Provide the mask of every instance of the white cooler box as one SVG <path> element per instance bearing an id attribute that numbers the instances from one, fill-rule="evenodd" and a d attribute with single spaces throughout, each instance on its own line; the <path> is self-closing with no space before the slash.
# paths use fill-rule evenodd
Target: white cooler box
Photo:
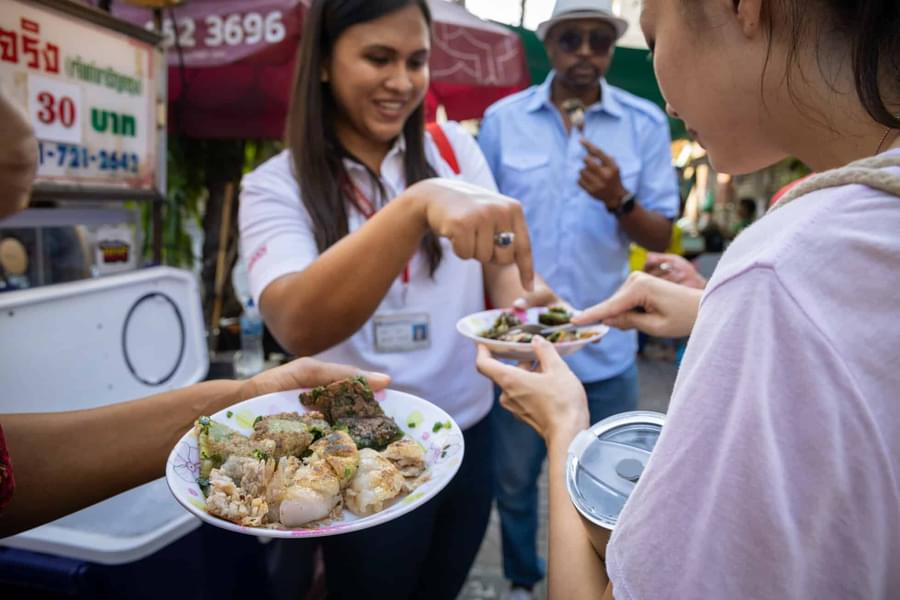
<path id="1" fill-rule="evenodd" d="M 121 275 L 0 294 L 0 380 L 4 389 L 0 401 L 0 413 L 43 412 L 91 408 L 121 402 L 189 385 L 204 378 L 209 367 L 199 290 L 192 273 L 166 267 L 156 267 Z M 0 545 L 104 564 L 120 564 L 135 561 L 151 554 L 196 528 L 200 523 L 173 499 L 162 478 L 48 524 L 0 541 Z"/>

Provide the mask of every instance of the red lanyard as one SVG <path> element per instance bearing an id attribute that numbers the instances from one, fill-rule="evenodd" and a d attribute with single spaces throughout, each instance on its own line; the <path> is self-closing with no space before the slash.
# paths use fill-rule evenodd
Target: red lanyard
<path id="1" fill-rule="evenodd" d="M 347 175 L 342 187 L 346 196 L 350 197 L 353 204 L 365 218 L 367 221 L 374 216 L 377 210 L 373 203 L 369 199 Z M 403 292 L 403 300 L 405 304 L 410 280 L 410 267 L 408 261 L 401 274 L 401 281 L 404 287 Z"/>

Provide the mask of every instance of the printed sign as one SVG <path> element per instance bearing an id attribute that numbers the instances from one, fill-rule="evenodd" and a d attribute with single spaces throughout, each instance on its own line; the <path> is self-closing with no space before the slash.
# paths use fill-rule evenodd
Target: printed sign
<path id="1" fill-rule="evenodd" d="M 137 267 L 137 258 L 134 251 L 134 234 L 128 226 L 124 225 L 104 226 L 98 228 L 94 234 L 95 246 L 94 269 L 94 275 L 103 275 L 131 270 Z"/>
<path id="2" fill-rule="evenodd" d="M 19 0 L 0 0 L 0 92 L 21 105 L 29 116 L 39 142 L 39 165 L 36 184 L 47 183 L 100 191 L 111 188 L 153 191 L 158 187 L 160 125 L 157 121 L 157 103 L 161 100 L 158 80 L 163 59 L 162 51 L 149 42 L 76 16 L 71 12 L 52 8 L 53 2 L 30 3 Z M 124 30 L 134 29 L 129 25 L 122 25 Z"/>
<path id="3" fill-rule="evenodd" d="M 242 58 L 263 46 L 275 45 L 286 39 L 288 25 L 298 28 L 298 21 L 293 13 L 296 2 L 258 2 L 250 9 L 217 5 L 213 6 L 199 6 L 195 9 L 221 11 L 220 14 L 193 15 L 186 9 L 194 9 L 192 5 L 181 8 L 175 22 L 169 17 L 163 20 L 164 45 L 171 49 L 181 49 L 192 64 L 216 63 L 227 57 L 233 60 L 237 57 Z M 147 20 L 144 25 L 148 30 L 153 30 L 153 21 Z M 285 12 L 289 21 L 285 23 Z"/>
<path id="4" fill-rule="evenodd" d="M 41 76 L 28 74 L 28 108 L 35 134 L 40 139 L 77 144 L 82 143 L 81 113 L 79 108 L 81 104 L 81 88 L 77 85 Z"/>

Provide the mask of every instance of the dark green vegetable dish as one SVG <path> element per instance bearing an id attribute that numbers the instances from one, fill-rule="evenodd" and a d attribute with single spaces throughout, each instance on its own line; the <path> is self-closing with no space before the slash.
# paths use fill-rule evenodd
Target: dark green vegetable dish
<path id="1" fill-rule="evenodd" d="M 480 337 L 499 341 L 521 343 L 530 343 L 535 334 L 521 329 L 527 324 L 520 319 L 512 312 L 503 312 L 497 318 L 491 328 L 479 333 Z M 538 314 L 538 323 L 547 327 L 561 326 L 569 323 L 572 315 L 565 307 L 556 306 Z M 569 342 L 596 336 L 595 332 L 589 331 L 580 333 L 576 331 L 555 331 L 543 336 L 552 343 Z"/>

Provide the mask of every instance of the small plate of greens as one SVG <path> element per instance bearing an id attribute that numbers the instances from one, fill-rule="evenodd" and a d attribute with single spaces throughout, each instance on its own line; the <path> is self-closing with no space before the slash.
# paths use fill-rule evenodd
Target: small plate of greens
<path id="1" fill-rule="evenodd" d="M 599 342 L 609 329 L 606 325 L 599 324 L 579 327 L 563 327 L 569 323 L 571 315 L 565 307 L 529 308 L 525 311 L 505 309 L 495 309 L 472 314 L 460 319 L 457 324 L 458 332 L 477 343 L 485 345 L 496 357 L 518 360 L 531 360 L 535 358 L 531 343 L 533 335 L 543 335 L 553 344 L 560 355 L 565 356 L 578 351 L 588 344 Z M 552 329 L 548 332 L 538 333 L 539 324 Z"/>

